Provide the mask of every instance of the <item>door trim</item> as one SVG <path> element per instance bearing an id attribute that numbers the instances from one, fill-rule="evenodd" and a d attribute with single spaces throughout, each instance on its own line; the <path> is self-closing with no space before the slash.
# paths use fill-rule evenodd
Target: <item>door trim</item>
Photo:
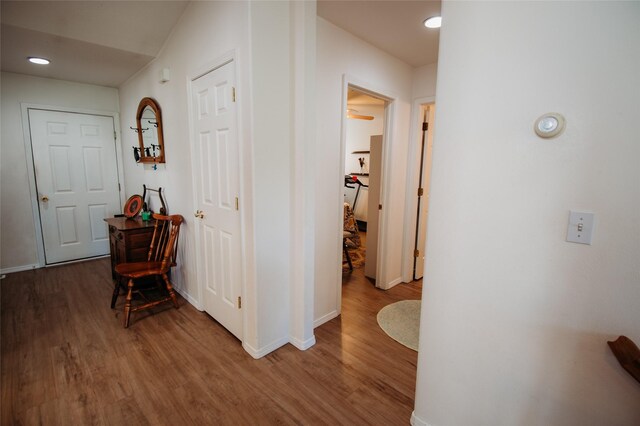
<path id="1" fill-rule="evenodd" d="M 404 222 L 410 226 L 405 226 L 404 231 L 404 240 L 406 243 L 403 249 L 404 251 L 402 270 L 402 278 L 403 282 L 411 282 L 413 277 L 413 257 L 415 230 L 410 224 L 416 224 L 417 208 L 417 200 L 414 196 L 417 190 L 419 184 L 418 179 L 419 156 L 420 144 L 419 142 L 421 130 L 419 130 L 421 121 L 421 107 L 426 104 L 435 104 L 436 99 L 433 95 L 432 97 L 426 97 L 418 98 L 413 101 L 410 124 L 410 136 L 409 140 L 406 182 L 406 192 L 405 215 Z"/>
<path id="2" fill-rule="evenodd" d="M 396 101 L 399 97 L 356 76 L 348 74 L 343 74 L 342 89 L 340 152 L 340 170 L 344 171 L 345 167 L 347 118 L 343 111 L 347 110 L 347 98 L 349 85 L 361 91 L 386 101 L 384 121 L 381 175 L 381 190 L 380 199 L 383 206 L 379 220 L 378 257 L 376 276 L 376 286 L 383 289 L 387 289 L 398 283 L 398 279 L 389 279 L 386 275 L 387 270 L 385 262 L 379 259 L 386 259 L 386 250 L 385 246 L 388 239 L 388 214 L 385 214 L 385 206 L 389 206 L 390 188 L 388 188 L 389 182 L 391 158 L 391 146 L 393 145 L 396 113 Z M 335 237 L 336 245 L 336 265 L 342 265 L 342 238 L 343 211 L 340 207 L 336 212 L 340 226 L 336 231 Z M 341 268 L 336 268 L 337 298 L 336 310 L 339 315 L 341 310 L 342 295 L 341 291 L 342 283 L 342 275 Z M 338 183 L 338 206 L 342 206 L 344 202 L 343 192 L 344 178 L 339 178 Z"/>
<path id="3" fill-rule="evenodd" d="M 28 111 L 32 109 L 42 110 L 55 112 L 72 113 L 102 116 L 112 118 L 114 124 L 115 138 L 114 142 L 116 153 L 116 162 L 118 182 L 120 185 L 119 197 L 120 205 L 124 205 L 124 193 L 125 195 L 123 168 L 119 114 L 118 112 L 96 110 L 28 103 L 21 103 L 21 109 L 23 133 L 23 139 L 27 161 L 27 172 L 34 225 L 34 230 L 38 262 L 36 267 L 41 268 L 46 266 L 44 242 L 41 219 L 39 212 L 39 207 L 32 144 Z"/>

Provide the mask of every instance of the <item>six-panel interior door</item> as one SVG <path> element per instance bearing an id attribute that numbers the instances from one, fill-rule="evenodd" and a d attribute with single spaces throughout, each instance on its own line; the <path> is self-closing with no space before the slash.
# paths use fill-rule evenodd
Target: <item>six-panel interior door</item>
<path id="1" fill-rule="evenodd" d="M 50 264 L 109 254 L 108 229 L 103 219 L 112 216 L 120 211 L 119 194 L 113 117 L 35 109 L 29 109 L 28 112 L 41 225 L 44 243 L 46 265 Z"/>
<path id="2" fill-rule="evenodd" d="M 199 281 L 203 287 L 203 302 L 205 311 L 237 337 L 242 340 L 241 289 L 241 227 L 238 201 L 239 191 L 239 151 L 238 147 L 236 106 L 234 96 L 234 62 L 230 62 L 194 80 L 192 84 L 192 111 L 193 117 L 195 190 L 197 262 Z"/>

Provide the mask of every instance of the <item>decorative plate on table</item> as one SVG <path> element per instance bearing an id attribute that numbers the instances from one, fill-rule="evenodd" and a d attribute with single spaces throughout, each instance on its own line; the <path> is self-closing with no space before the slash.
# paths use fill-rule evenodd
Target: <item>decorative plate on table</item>
<path id="1" fill-rule="evenodd" d="M 128 218 L 133 218 L 139 213 L 143 206 L 143 201 L 141 196 L 136 194 L 130 197 L 125 204 L 123 214 Z"/>

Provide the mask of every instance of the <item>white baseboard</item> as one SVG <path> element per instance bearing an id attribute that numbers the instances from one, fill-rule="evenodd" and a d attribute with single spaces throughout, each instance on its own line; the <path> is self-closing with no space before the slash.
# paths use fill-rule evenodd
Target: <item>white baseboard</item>
<path id="1" fill-rule="evenodd" d="M 286 344 L 290 342 L 288 337 L 283 337 L 276 340 L 269 344 L 262 347 L 258 349 L 254 348 L 246 342 L 243 342 L 242 345 L 246 352 L 250 354 L 253 358 L 258 359 L 264 356 Z"/>
<path id="2" fill-rule="evenodd" d="M 291 344 L 300 350 L 304 351 L 308 349 L 313 346 L 316 342 L 315 336 L 313 336 L 305 341 L 300 340 L 290 336 L 289 339 Z"/>
<path id="3" fill-rule="evenodd" d="M 397 277 L 397 278 L 389 282 L 384 289 L 384 290 L 388 290 L 397 285 L 403 282 L 403 278 L 401 277 Z"/>
<path id="4" fill-rule="evenodd" d="M 196 299 L 195 299 L 188 293 L 182 289 L 174 286 L 174 290 L 178 293 L 186 300 L 198 310 L 201 311 L 205 310 L 200 306 L 200 305 Z"/>
<path id="5" fill-rule="evenodd" d="M 19 272 L 40 268 L 40 264 L 30 264 L 28 265 L 19 266 L 15 267 L 12 267 L 0 269 L 0 275 L 5 274 L 7 274 Z"/>
<path id="6" fill-rule="evenodd" d="M 335 318 L 340 314 L 337 310 L 329 313 L 319 318 L 314 321 L 314 328 L 315 328 Z"/>
<path id="7" fill-rule="evenodd" d="M 418 417 L 415 413 L 415 411 L 413 411 L 410 420 L 410 424 L 413 426 L 431 426 L 430 424 L 423 420 Z"/>

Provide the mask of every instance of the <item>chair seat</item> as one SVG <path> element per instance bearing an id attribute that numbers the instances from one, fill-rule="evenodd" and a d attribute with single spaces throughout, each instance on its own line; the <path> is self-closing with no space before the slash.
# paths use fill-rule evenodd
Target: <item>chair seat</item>
<path id="1" fill-rule="evenodd" d="M 136 279 L 146 276 L 155 275 L 161 275 L 168 272 L 168 268 L 162 269 L 162 262 L 134 262 L 132 263 L 124 263 L 116 265 L 115 269 L 117 273 L 124 277 Z"/>

